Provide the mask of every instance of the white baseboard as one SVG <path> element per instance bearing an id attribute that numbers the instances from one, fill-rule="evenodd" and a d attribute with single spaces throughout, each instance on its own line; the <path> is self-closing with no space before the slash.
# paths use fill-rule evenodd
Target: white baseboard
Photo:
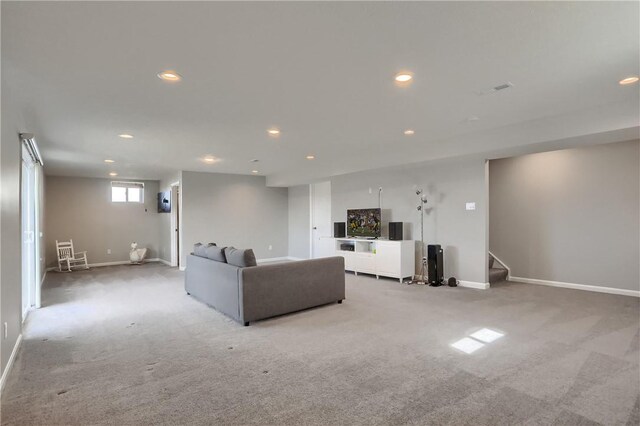
<path id="1" fill-rule="evenodd" d="M 16 356 L 21 344 L 22 340 L 22 334 L 20 334 L 17 339 L 13 349 L 6 366 L 4 370 L 0 379 L 0 395 L 3 390 L 10 372 L 13 366 Z"/>
<path id="2" fill-rule="evenodd" d="M 488 283 L 475 282 L 459 280 L 458 285 L 462 287 L 470 288 L 479 289 L 485 290 L 490 288 L 490 283 L 486 282 Z"/>
<path id="3" fill-rule="evenodd" d="M 44 283 L 48 270 L 49 269 L 45 269 L 45 271 L 41 279 L 41 281 L 40 286 L 42 287 Z"/>
<path id="4" fill-rule="evenodd" d="M 164 264 L 168 266 L 172 266 L 170 262 L 166 260 L 162 259 L 158 258 L 160 259 L 157 259 L 157 261 Z"/>
<path id="5" fill-rule="evenodd" d="M 612 294 L 629 296 L 640 297 L 640 291 L 614 288 L 608 287 L 588 285 L 553 281 L 544 280 L 520 277 L 515 277 L 511 276 L 510 281 L 516 282 L 541 285 L 564 288 Z"/>
<path id="6" fill-rule="evenodd" d="M 287 256 L 287 259 L 292 261 L 296 261 L 307 260 L 309 259 L 299 258 L 300 257 Z"/>
<path id="7" fill-rule="evenodd" d="M 109 262 L 93 263 L 89 263 L 88 266 L 89 268 L 96 267 L 112 266 L 123 265 L 128 265 L 132 263 L 128 260 L 124 261 L 115 261 Z M 145 259 L 144 263 L 157 262 L 167 262 L 157 258 L 152 258 L 148 259 Z M 57 271 L 58 267 L 50 267 L 45 270 L 48 271 Z M 82 270 L 81 268 L 76 270 Z"/>

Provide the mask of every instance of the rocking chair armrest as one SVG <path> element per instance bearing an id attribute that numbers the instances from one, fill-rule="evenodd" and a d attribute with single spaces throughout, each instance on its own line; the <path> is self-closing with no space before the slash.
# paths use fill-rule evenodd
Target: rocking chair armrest
<path id="1" fill-rule="evenodd" d="M 87 251 L 79 251 L 75 252 L 76 258 L 79 255 L 86 255 Z"/>

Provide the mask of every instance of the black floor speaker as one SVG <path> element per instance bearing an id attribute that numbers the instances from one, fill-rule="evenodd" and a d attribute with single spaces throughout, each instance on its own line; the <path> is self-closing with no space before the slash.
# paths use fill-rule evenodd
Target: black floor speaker
<path id="1" fill-rule="evenodd" d="M 403 222 L 389 222 L 389 240 L 403 240 Z"/>
<path id="2" fill-rule="evenodd" d="M 346 223 L 344 222 L 335 222 L 334 225 L 334 238 L 345 238 L 346 236 Z"/>
<path id="3" fill-rule="evenodd" d="M 443 284 L 444 280 L 443 255 L 443 251 L 440 245 L 428 245 L 427 250 L 428 278 L 429 285 L 434 286 L 439 286 Z"/>

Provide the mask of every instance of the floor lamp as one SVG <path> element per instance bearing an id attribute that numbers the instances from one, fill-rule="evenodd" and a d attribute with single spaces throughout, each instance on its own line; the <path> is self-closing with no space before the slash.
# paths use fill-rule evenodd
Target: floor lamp
<path id="1" fill-rule="evenodd" d="M 427 202 L 427 198 L 426 194 L 424 194 L 422 189 L 417 189 L 416 194 L 419 198 L 419 204 L 416 209 L 420 212 L 421 222 L 420 234 L 421 248 L 421 260 L 420 273 L 417 280 L 414 280 L 413 283 L 418 284 L 425 285 L 426 283 L 425 275 L 427 272 L 427 260 L 424 254 L 424 209 Z"/>

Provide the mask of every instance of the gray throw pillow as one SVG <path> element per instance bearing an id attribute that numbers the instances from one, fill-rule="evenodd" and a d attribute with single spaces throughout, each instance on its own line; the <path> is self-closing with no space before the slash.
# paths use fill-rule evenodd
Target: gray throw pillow
<path id="1" fill-rule="evenodd" d="M 210 246 L 205 249 L 206 255 L 207 258 L 216 261 L 222 262 L 226 262 L 225 251 L 225 247 L 220 247 L 213 245 L 214 246 Z"/>
<path id="2" fill-rule="evenodd" d="M 248 267 L 257 266 L 256 258 L 252 249 L 237 249 L 233 247 L 227 247 L 224 251 L 227 263 L 235 266 L 242 267 Z"/>
<path id="3" fill-rule="evenodd" d="M 201 243 L 195 243 L 194 246 L 193 254 L 200 257 L 206 257 L 206 251 L 207 247 L 216 246 L 216 244 L 214 243 L 208 243 L 206 246 Z"/>

